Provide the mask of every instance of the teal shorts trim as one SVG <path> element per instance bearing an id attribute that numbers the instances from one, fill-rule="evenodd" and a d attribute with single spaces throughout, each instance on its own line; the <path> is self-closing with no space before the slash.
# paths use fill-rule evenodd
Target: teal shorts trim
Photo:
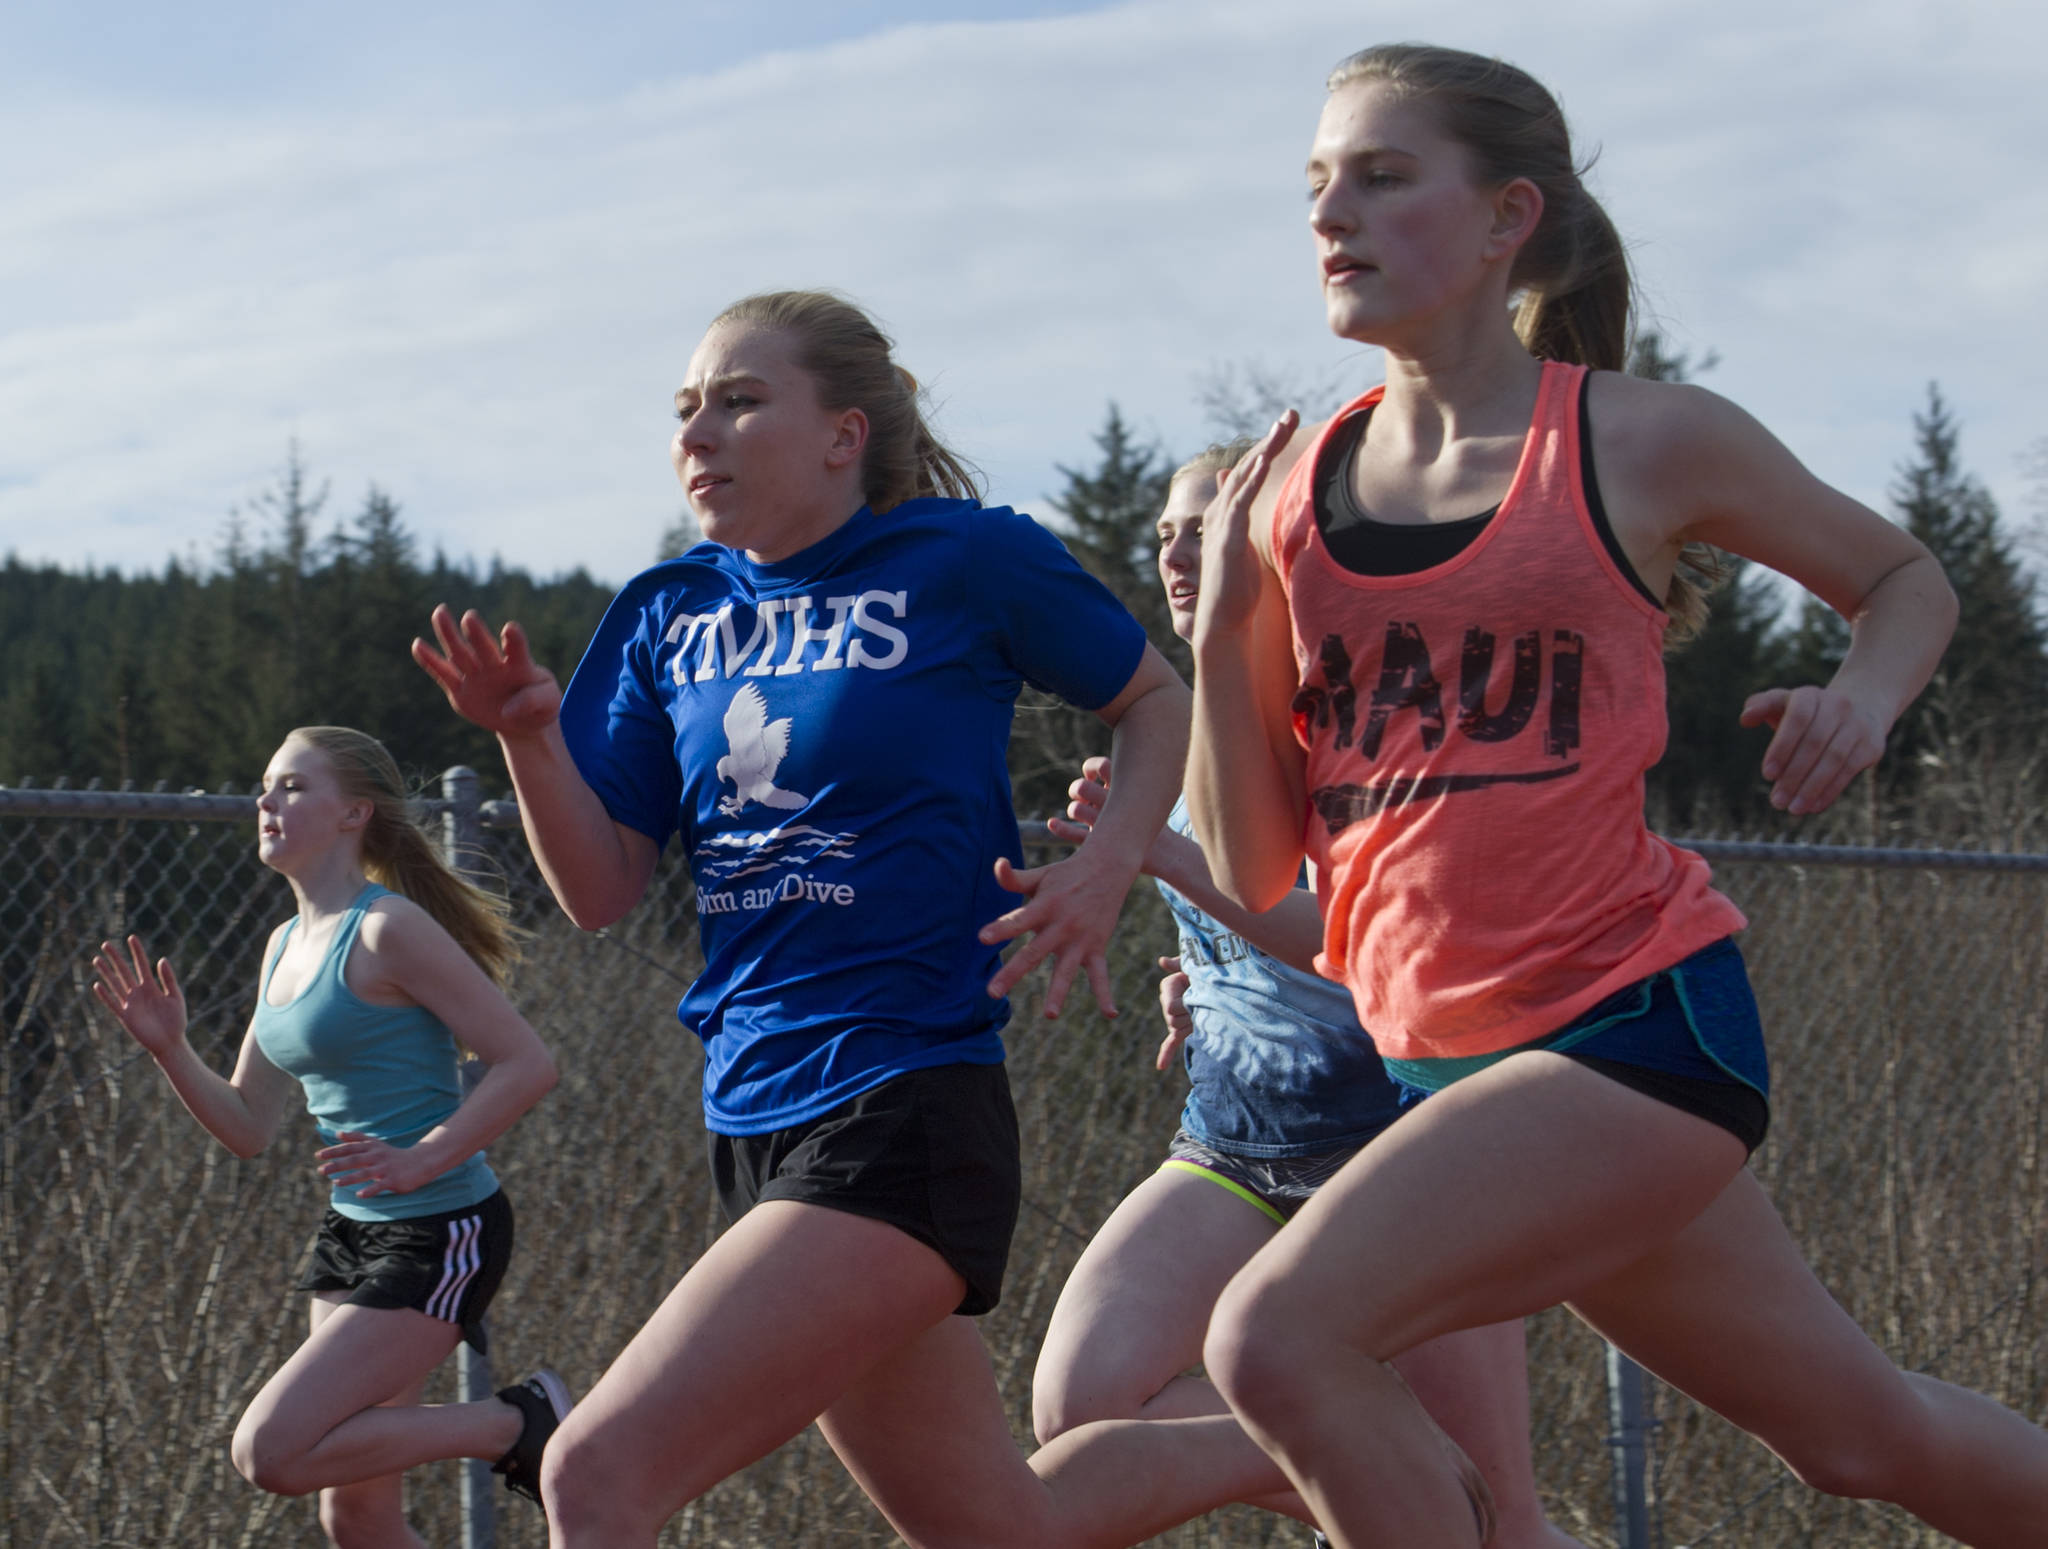
<path id="1" fill-rule="evenodd" d="M 1731 937 L 1712 944 L 1666 970 L 1625 987 L 1553 1033 L 1511 1048 L 1482 1056 L 1385 1062 L 1390 1075 L 1403 1086 L 1406 1105 L 1515 1055 L 1535 1051 L 1562 1054 L 1632 1088 L 1730 1129 L 1753 1152 L 1768 1130 L 1769 1069 L 1759 1014 L 1739 949 Z"/>

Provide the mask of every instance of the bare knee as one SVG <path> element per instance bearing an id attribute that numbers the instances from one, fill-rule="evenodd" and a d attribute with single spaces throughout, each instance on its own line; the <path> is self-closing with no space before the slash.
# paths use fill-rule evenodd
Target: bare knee
<path id="1" fill-rule="evenodd" d="M 1211 1379 L 1236 1412 L 1257 1424 L 1266 1416 L 1285 1413 L 1296 1403 L 1296 1389 L 1305 1359 L 1302 1322 L 1280 1311 L 1281 1289 L 1253 1269 L 1241 1274 L 1229 1284 L 1212 1314 L 1203 1349 L 1204 1365 Z"/>
<path id="2" fill-rule="evenodd" d="M 281 1434 L 277 1426 L 265 1419 L 245 1414 L 236 1429 L 231 1444 L 231 1457 L 236 1469 L 248 1482 L 269 1493 L 294 1497 L 309 1493 L 311 1488 L 298 1477 L 297 1467 L 302 1451 Z"/>
<path id="3" fill-rule="evenodd" d="M 605 1444 L 601 1433 L 587 1433 L 574 1426 L 573 1420 L 550 1439 L 541 1462 L 541 1491 L 551 1522 L 567 1535 L 623 1534 L 635 1519 L 641 1481 L 613 1467 L 613 1452 Z M 650 1528 L 659 1528 L 659 1520 L 649 1523 Z"/>
<path id="4" fill-rule="evenodd" d="M 1082 1380 L 1072 1369 L 1051 1373 L 1041 1372 L 1035 1376 L 1032 1389 L 1033 1430 L 1041 1447 L 1064 1433 L 1093 1422 L 1136 1417 L 1149 1395 L 1126 1394 L 1112 1383 Z"/>
<path id="5" fill-rule="evenodd" d="M 1032 1422 L 1035 1439 L 1040 1446 L 1048 1444 L 1060 1435 L 1093 1417 L 1078 1414 L 1066 1403 L 1067 1395 L 1063 1390 L 1049 1390 L 1045 1384 L 1034 1382 L 1032 1396 Z"/>

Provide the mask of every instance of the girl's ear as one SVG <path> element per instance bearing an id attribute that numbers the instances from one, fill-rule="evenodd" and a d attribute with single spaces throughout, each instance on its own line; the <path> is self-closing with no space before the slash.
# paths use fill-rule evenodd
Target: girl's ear
<path id="1" fill-rule="evenodd" d="M 1541 190 L 1528 178 L 1515 178 L 1503 185 L 1494 195 L 1494 218 L 1489 233 L 1489 256 L 1512 255 L 1533 235 L 1544 211 L 1545 201 Z"/>
<path id="2" fill-rule="evenodd" d="M 352 831 L 365 828 L 374 810 L 374 805 L 367 797 L 353 802 L 345 809 L 340 821 L 340 825 L 343 831 Z"/>
<path id="3" fill-rule="evenodd" d="M 869 431 L 869 421 L 864 412 L 856 407 L 841 411 L 835 426 L 835 434 L 826 452 L 826 465 L 829 469 L 838 470 L 858 461 L 864 450 Z"/>

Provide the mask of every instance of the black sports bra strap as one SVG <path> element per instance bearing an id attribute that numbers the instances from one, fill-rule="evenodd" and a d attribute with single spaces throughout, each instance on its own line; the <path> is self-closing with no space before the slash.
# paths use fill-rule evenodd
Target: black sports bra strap
<path id="1" fill-rule="evenodd" d="M 1663 610 L 1664 602 L 1652 592 L 1640 577 L 1614 534 L 1600 494 L 1595 470 L 1593 444 L 1588 403 L 1593 372 L 1589 370 L 1579 377 L 1577 416 L 1580 453 L 1579 472 L 1582 493 L 1595 530 L 1614 565 L 1636 591 L 1653 606 Z"/>

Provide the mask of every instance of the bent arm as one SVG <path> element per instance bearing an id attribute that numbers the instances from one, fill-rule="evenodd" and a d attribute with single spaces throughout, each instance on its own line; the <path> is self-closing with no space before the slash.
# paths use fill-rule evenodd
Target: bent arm
<path id="1" fill-rule="evenodd" d="M 1145 852 L 1140 871 L 1165 883 L 1223 925 L 1273 957 L 1305 972 L 1314 972 L 1314 958 L 1321 945 L 1322 919 L 1314 897 L 1304 889 L 1295 888 L 1271 910 L 1259 914 L 1244 909 L 1217 889 L 1199 845 L 1170 827 L 1161 829 Z M 1089 841 L 1112 783 L 1112 766 L 1106 758 L 1090 758 L 1071 788 L 1065 819 L 1054 818 L 1048 826 L 1056 836 L 1080 844 Z"/>
<path id="2" fill-rule="evenodd" d="M 983 927 L 978 938 L 989 945 L 1027 935 L 1032 938 L 1005 963 L 987 985 L 990 996 L 1003 996 L 1048 955 L 1056 961 L 1043 1004 L 1045 1016 L 1057 1016 L 1076 972 L 1085 971 L 1104 1015 L 1116 1016 L 1106 960 L 1107 944 L 1147 846 L 1163 824 L 1175 796 L 1186 747 L 1188 692 L 1171 666 L 1149 643 L 1126 686 L 1096 713 L 1113 728 L 1113 755 L 1120 771 L 1115 798 L 1105 802 L 1094 839 L 1072 854 L 1043 867 L 1017 872 L 1004 857 L 996 861 L 995 876 L 1000 885 L 1026 896 L 1026 902 Z"/>
<path id="3" fill-rule="evenodd" d="M 1910 533 L 1818 479 L 1760 424 L 1730 402 L 1699 388 L 1629 382 L 1609 398 L 1616 405 L 1625 519 L 1635 531 L 1632 551 L 1648 550 L 1667 566 L 1682 541 L 1701 541 L 1757 561 L 1795 580 L 1838 612 L 1851 626 L 1851 648 L 1828 683 L 1766 689 L 1744 706 L 1743 721 L 1778 727 L 1762 764 L 1775 805 L 1797 814 L 1818 811 L 1832 802 L 1855 774 L 1877 761 L 1891 726 L 1932 677 L 1955 625 L 1957 601 L 1934 556 Z"/>
<path id="4" fill-rule="evenodd" d="M 1224 926 L 1274 958 L 1304 972 L 1315 973 L 1315 959 L 1323 944 L 1323 920 L 1315 899 L 1305 888 L 1293 887 L 1276 905 L 1260 913 L 1245 909 L 1216 886 L 1199 845 L 1184 836 L 1164 832 L 1148 858 L 1147 869 Z"/>
<path id="5" fill-rule="evenodd" d="M 183 1037 L 154 1058 L 180 1100 L 202 1127 L 239 1159 L 249 1159 L 261 1153 L 276 1138 L 296 1092 L 298 1084 L 263 1055 L 252 1028 L 246 1033 L 232 1077 L 224 1078 L 208 1066 Z"/>
<path id="6" fill-rule="evenodd" d="M 1912 534 L 1820 480 L 1766 429 L 1734 404 L 1698 389 L 1699 409 L 1687 451 L 1702 473 L 1714 468 L 1719 476 L 1689 483 L 1699 494 L 1679 537 L 1708 543 L 1767 565 L 1796 581 L 1839 613 L 1851 626 L 1852 645 L 1830 685 L 1859 697 L 1891 724 L 1933 677 L 1958 616 L 1956 598 L 1933 554 Z"/>
<path id="7" fill-rule="evenodd" d="M 1257 567 L 1261 589 L 1254 616 L 1239 630 L 1204 630 L 1198 617 L 1195 640 L 1197 666 L 1186 786 L 1189 815 L 1213 882 L 1222 895 L 1245 910 L 1260 914 L 1278 905 L 1293 888 L 1302 862 L 1306 805 L 1305 762 L 1293 735 L 1290 706 L 1297 683 L 1285 599 L 1278 579 L 1259 556 L 1247 553 L 1243 562 Z"/>
<path id="8" fill-rule="evenodd" d="M 320 1152 L 322 1174 L 372 1195 L 379 1192 L 409 1192 L 456 1167 L 492 1143 L 558 1083 L 555 1060 L 535 1031 L 495 984 L 430 915 L 407 899 L 381 898 L 368 915 L 347 970 L 352 988 L 360 981 L 382 996 L 397 992 L 433 1013 L 487 1068 L 453 1113 L 406 1148 L 393 1148 L 367 1138 L 349 1138 Z"/>
<path id="9" fill-rule="evenodd" d="M 613 820 L 574 764 L 556 721 L 536 732 L 498 735 L 518 802 L 522 826 L 547 884 L 564 911 L 579 928 L 593 931 L 616 922 L 644 896 L 660 854 L 654 838 Z"/>
<path id="10" fill-rule="evenodd" d="M 458 619 L 442 604 L 431 615 L 436 646 L 416 638 L 412 644 L 413 659 L 435 680 L 456 712 L 497 736 L 518 797 L 522 825 L 544 877 L 561 907 L 579 927 L 591 931 L 615 922 L 640 899 L 650 879 L 661 848 L 652 838 L 613 821 L 574 763 L 560 728 L 561 692 L 553 674 L 533 660 L 522 628 L 513 621 L 494 634 L 475 609 Z"/>
<path id="11" fill-rule="evenodd" d="M 1303 854 L 1305 762 L 1292 730 L 1291 702 L 1297 684 L 1287 600 L 1269 554 L 1267 536 L 1279 487 L 1303 443 L 1289 447 L 1296 421 L 1290 410 L 1244 460 L 1224 476 L 1203 520 L 1202 574 L 1193 637 L 1197 676 L 1186 790 L 1191 821 L 1212 877 L 1222 894 L 1249 911 L 1263 913 L 1284 899 L 1298 876 Z"/>
<path id="12" fill-rule="evenodd" d="M 1112 764 L 1118 773 L 1114 788 L 1103 804 L 1090 843 L 1102 842 L 1115 860 L 1129 867 L 1125 888 L 1135 878 L 1151 841 L 1159 834 L 1180 790 L 1188 747 L 1191 700 L 1189 690 L 1159 651 L 1148 644 L 1135 673 L 1117 697 L 1096 713 L 1112 728 Z"/>
<path id="13" fill-rule="evenodd" d="M 189 1044 L 186 1002 L 176 972 L 167 958 L 152 964 L 142 938 L 131 934 L 120 947 L 107 941 L 92 961 L 96 977 L 92 992 L 136 1043 L 155 1060 L 181 1101 L 200 1124 L 234 1154 L 245 1159 L 261 1152 L 277 1134 L 296 1089 L 296 1082 L 263 1055 L 251 1019 L 232 1078 L 223 1078 L 201 1059 Z M 270 936 L 262 960 L 273 962 L 287 927 L 280 925 Z"/>

